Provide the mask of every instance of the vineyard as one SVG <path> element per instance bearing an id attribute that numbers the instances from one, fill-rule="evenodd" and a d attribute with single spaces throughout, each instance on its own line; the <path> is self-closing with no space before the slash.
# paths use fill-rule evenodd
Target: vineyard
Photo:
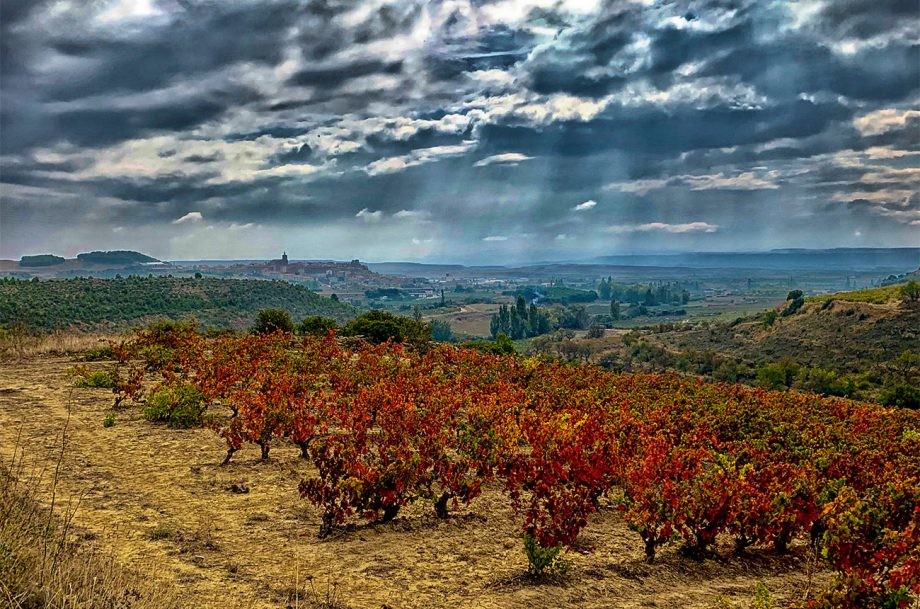
<path id="1" fill-rule="evenodd" d="M 299 495 L 321 513 L 320 538 L 360 521 L 388 522 L 411 503 L 426 502 L 439 520 L 476 501 L 486 484 L 499 484 L 515 512 L 532 578 L 566 571 L 565 549 L 577 547 L 579 534 L 600 512 L 616 511 L 629 526 L 650 563 L 664 544 L 677 544 L 688 561 L 715 558 L 727 539 L 739 556 L 757 547 L 783 554 L 793 541 L 805 539 L 838 574 L 832 586 L 804 602 L 811 607 L 906 607 L 920 590 L 920 417 L 917 412 L 792 392 L 780 393 L 664 375 L 614 375 L 593 367 L 481 353 L 445 345 L 371 345 L 334 336 L 301 338 L 286 334 L 202 336 L 187 328 L 167 326 L 139 333 L 136 339 L 114 346 L 119 362 L 114 370 L 116 403 L 122 406 L 130 399 L 156 406 L 156 418 L 179 427 L 203 417 L 226 442 L 225 464 L 247 443 L 258 445 L 265 460 L 279 443 L 292 443 L 316 471 L 299 482 Z M 229 410 L 229 416 L 207 415 L 219 406 Z"/>

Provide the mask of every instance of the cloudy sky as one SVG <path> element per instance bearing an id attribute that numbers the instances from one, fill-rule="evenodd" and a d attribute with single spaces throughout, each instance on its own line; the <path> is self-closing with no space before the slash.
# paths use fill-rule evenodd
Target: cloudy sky
<path id="1" fill-rule="evenodd" d="M 0 23 L 0 258 L 47 252 L 70 255 L 90 249 L 137 249 L 165 259 L 271 257 L 286 249 L 293 258 L 459 261 L 495 263 L 578 258 L 632 252 L 759 250 L 779 247 L 920 246 L 920 11 L 917 0 L 705 0 L 682 2 L 647 0 L 267 0 L 263 1 L 139 0 L 2 0 Z"/>

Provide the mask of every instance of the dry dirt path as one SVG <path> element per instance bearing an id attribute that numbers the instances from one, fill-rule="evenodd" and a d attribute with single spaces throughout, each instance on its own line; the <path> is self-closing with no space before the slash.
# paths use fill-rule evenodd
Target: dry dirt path
<path id="1" fill-rule="evenodd" d="M 322 594 L 330 582 L 336 582 L 340 600 L 351 609 L 582 607 L 588 608 L 713 607 L 723 595 L 746 607 L 756 580 L 764 581 L 776 601 L 800 597 L 806 585 L 802 552 L 782 558 L 766 554 L 744 559 L 692 561 L 679 557 L 673 547 L 662 552 L 656 565 L 643 564 L 640 540 L 611 509 L 600 513 L 583 534 L 578 551 L 569 552 L 570 573 L 557 583 L 534 584 L 520 577 L 527 565 L 509 508 L 499 489 L 490 489 L 467 510 L 444 522 L 436 520 L 427 505 L 412 505 L 391 524 L 342 532 L 322 542 L 314 537 L 319 525 L 319 513 L 297 495 L 297 482 L 312 471 L 294 449 L 277 445 L 267 463 L 258 462 L 258 449 L 245 448 L 228 467 L 218 466 L 225 449 L 219 437 L 207 429 L 171 430 L 143 421 L 137 408 L 118 411 L 114 427 L 101 426 L 112 400 L 110 391 L 98 389 L 73 389 L 69 359 L 53 358 L 0 363 L 0 457 L 8 462 L 17 446 L 24 452 L 27 472 L 46 468 L 45 483 L 51 478 L 65 424 L 67 432 L 57 491 L 59 500 L 77 506 L 75 522 L 83 534 L 98 539 L 126 564 L 179 589 L 189 608 L 273 608 L 293 606 L 296 589 L 303 608 L 303 589 L 312 586 Z"/>

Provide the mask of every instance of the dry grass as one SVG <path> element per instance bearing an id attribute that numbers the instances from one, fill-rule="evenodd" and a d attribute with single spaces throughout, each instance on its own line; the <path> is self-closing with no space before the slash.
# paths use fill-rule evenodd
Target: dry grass
<path id="1" fill-rule="evenodd" d="M 34 335 L 22 332 L 12 331 L 0 332 L 0 360 L 12 361 L 44 356 L 65 356 L 84 352 L 104 345 L 106 340 L 114 337 L 107 335 L 58 331 L 50 333 Z"/>
<path id="2" fill-rule="evenodd" d="M 836 293 L 808 298 L 809 301 L 822 302 L 833 300 L 852 302 L 863 302 L 873 304 L 884 304 L 901 300 L 904 284 L 898 284 L 889 286 Z"/>
<path id="3" fill-rule="evenodd" d="M 66 444 L 66 425 L 58 454 L 50 473 L 47 469 L 26 471 L 24 453 L 15 444 L 12 459 L 0 469 L 0 600 L 12 609 L 168 609 L 181 607 L 171 591 L 160 586 L 152 579 L 123 569 L 113 556 L 92 542 L 92 534 L 82 533 L 74 528 L 74 519 L 80 501 L 59 502 L 57 487 Z M 39 493 L 50 494 L 50 501 L 46 504 L 38 500 Z M 48 484 L 44 483 L 49 474 L 51 478 Z"/>

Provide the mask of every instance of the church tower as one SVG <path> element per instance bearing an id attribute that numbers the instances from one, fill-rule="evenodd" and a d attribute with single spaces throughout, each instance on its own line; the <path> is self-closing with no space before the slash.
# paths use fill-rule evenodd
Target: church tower
<path id="1" fill-rule="evenodd" d="M 279 273 L 286 274 L 288 271 L 288 257 L 285 250 L 280 260 L 280 263 L 278 269 Z"/>

